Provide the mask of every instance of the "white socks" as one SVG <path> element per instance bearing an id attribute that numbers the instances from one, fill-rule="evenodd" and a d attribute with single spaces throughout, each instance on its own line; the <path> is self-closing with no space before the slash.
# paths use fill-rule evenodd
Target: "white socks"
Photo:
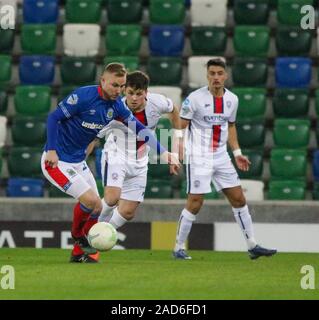
<path id="1" fill-rule="evenodd" d="M 254 238 L 254 235 L 252 221 L 247 204 L 244 207 L 240 208 L 232 208 L 236 221 L 240 227 L 244 235 L 245 239 L 247 243 L 248 249 L 251 249 L 255 247 L 257 243 L 256 242 Z"/>
<path id="2" fill-rule="evenodd" d="M 109 223 L 113 225 L 115 229 L 117 229 L 125 224 L 128 220 L 127 220 L 119 213 L 118 208 L 117 206 L 113 211 L 113 214 L 109 222 Z"/>
<path id="3" fill-rule="evenodd" d="M 177 234 L 176 239 L 176 243 L 174 251 L 177 251 L 181 249 L 185 249 L 185 243 L 187 239 L 191 229 L 193 223 L 196 219 L 196 215 L 193 214 L 186 209 L 184 208 L 181 214 L 178 224 Z"/>
<path id="4" fill-rule="evenodd" d="M 113 207 L 108 206 L 104 199 L 101 199 L 102 205 L 102 210 L 98 219 L 98 222 L 109 222 L 110 218 L 111 220 L 112 213 L 114 209 L 117 206 L 111 206 Z"/>

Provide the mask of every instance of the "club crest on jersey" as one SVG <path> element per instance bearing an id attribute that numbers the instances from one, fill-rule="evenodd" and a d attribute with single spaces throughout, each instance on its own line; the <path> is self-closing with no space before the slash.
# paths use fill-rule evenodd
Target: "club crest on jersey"
<path id="1" fill-rule="evenodd" d="M 73 94 L 69 96 L 67 100 L 67 103 L 71 105 L 74 105 L 78 103 L 78 96 L 75 94 Z"/>
<path id="2" fill-rule="evenodd" d="M 199 180 L 195 180 L 194 183 L 194 187 L 197 188 L 200 186 L 200 181 Z"/>
<path id="3" fill-rule="evenodd" d="M 107 111 L 106 117 L 109 119 L 112 119 L 114 114 L 114 112 L 112 108 L 109 108 Z"/>
<path id="4" fill-rule="evenodd" d="M 113 180 L 117 180 L 118 178 L 118 173 L 112 173 L 112 178 Z"/>
<path id="5" fill-rule="evenodd" d="M 227 108 L 230 108 L 232 104 L 231 101 L 227 101 L 226 104 Z"/>

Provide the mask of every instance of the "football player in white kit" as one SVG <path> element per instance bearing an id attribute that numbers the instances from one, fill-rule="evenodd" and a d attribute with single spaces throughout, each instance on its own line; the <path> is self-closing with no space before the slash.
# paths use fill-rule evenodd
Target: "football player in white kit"
<path id="1" fill-rule="evenodd" d="M 276 250 L 263 248 L 257 244 L 254 235 L 252 221 L 236 170 L 233 165 L 227 151 L 227 141 L 232 151 L 238 170 L 249 171 L 250 160 L 242 154 L 238 141 L 235 123 L 238 104 L 238 97 L 223 86 L 227 78 L 226 65 L 221 59 L 212 59 L 207 62 L 207 74 L 208 86 L 203 87 L 191 93 L 183 103 L 180 113 L 182 130 L 187 128 L 185 139 L 185 157 L 187 181 L 187 190 L 188 196 L 186 206 L 182 211 L 178 225 L 176 240 L 173 256 L 177 259 L 192 259 L 185 250 L 185 244 L 194 221 L 203 204 L 205 194 L 211 192 L 211 183 L 212 181 L 217 192 L 222 191 L 230 203 L 236 220 L 242 231 L 248 247 L 248 252 L 251 259 L 255 259 L 261 256 L 270 256 L 276 253 Z"/>
<path id="2" fill-rule="evenodd" d="M 106 221 L 110 223 L 117 229 L 133 218 L 139 203 L 143 201 L 146 186 L 149 157 L 148 153 L 150 149 L 145 143 L 144 139 L 137 139 L 135 134 L 132 132 L 119 121 L 113 121 L 99 137 L 106 136 L 106 141 L 102 153 L 101 164 L 104 187 L 104 203 L 103 210 L 98 221 Z M 174 132 L 173 144 L 178 147 L 176 143 L 182 136 L 180 125 L 179 109 L 173 104 L 172 100 L 160 94 L 148 93 L 149 77 L 141 71 L 136 71 L 128 74 L 123 101 L 137 119 L 147 127 L 154 132 L 159 120 L 163 114 L 170 114 L 173 127 L 177 129 Z M 170 173 L 177 175 L 179 167 L 174 165 L 170 165 Z M 162 164 L 151 164 L 154 165 L 164 165 Z"/>

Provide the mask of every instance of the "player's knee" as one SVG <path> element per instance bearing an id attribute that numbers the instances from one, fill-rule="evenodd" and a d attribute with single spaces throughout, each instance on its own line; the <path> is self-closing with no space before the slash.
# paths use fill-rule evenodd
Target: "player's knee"
<path id="1" fill-rule="evenodd" d="M 193 197 L 192 195 L 192 197 L 188 199 L 187 206 L 188 210 L 194 214 L 198 213 L 198 212 L 201 208 L 203 204 L 204 199 L 202 198 L 204 197 Z"/>
<path id="2" fill-rule="evenodd" d="M 82 201 L 85 206 L 90 209 L 94 209 L 95 208 L 99 205 L 100 201 L 101 201 L 99 197 L 95 195 L 89 195 L 82 200 L 84 201 Z"/>
<path id="3" fill-rule="evenodd" d="M 121 209 L 121 212 L 120 213 L 122 216 L 123 217 L 127 220 L 128 220 L 128 221 L 133 219 L 134 217 L 134 211 L 132 212 L 131 210 L 125 209 Z"/>
<path id="4" fill-rule="evenodd" d="M 232 202 L 232 206 L 236 208 L 240 208 L 245 206 L 246 204 L 246 200 L 243 194 L 242 193 L 238 195 L 237 194 L 234 198 L 233 196 Z"/>
<path id="5" fill-rule="evenodd" d="M 112 207 L 116 205 L 118 203 L 119 199 L 118 197 L 114 195 L 115 196 L 111 195 L 106 196 L 108 197 L 104 197 L 104 201 L 106 202 L 108 206 Z"/>

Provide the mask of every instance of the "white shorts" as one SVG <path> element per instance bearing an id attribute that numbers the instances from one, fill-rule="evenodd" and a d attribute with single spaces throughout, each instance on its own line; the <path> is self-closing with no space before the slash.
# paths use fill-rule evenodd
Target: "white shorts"
<path id="1" fill-rule="evenodd" d="M 46 152 L 44 152 L 41 159 L 41 168 L 44 175 L 47 179 L 51 183 L 59 189 L 69 195 L 76 199 L 77 199 L 87 191 L 92 188 L 98 196 L 98 191 L 94 177 L 92 173 L 86 163 L 86 160 L 78 163 L 69 163 L 62 161 L 58 161 L 58 165 L 55 169 L 45 165 L 45 160 Z"/>
<path id="2" fill-rule="evenodd" d="M 147 180 L 147 172 L 148 168 L 147 165 L 142 167 L 136 166 L 131 162 L 126 161 L 119 156 L 115 156 L 115 152 L 108 152 L 102 151 L 101 164 L 101 169 L 102 179 L 104 187 L 108 186 L 113 187 L 117 187 L 121 189 L 121 199 L 132 201 L 143 202 L 144 196 Z"/>
<path id="3" fill-rule="evenodd" d="M 211 192 L 211 183 L 213 183 L 215 188 L 217 192 L 220 192 L 222 189 L 235 187 L 241 185 L 237 172 L 228 154 L 227 156 L 218 158 L 219 159 L 213 161 L 199 157 L 195 158 L 196 159 L 192 158 L 186 166 L 187 184 L 187 193 L 198 194 L 205 194 Z"/>

